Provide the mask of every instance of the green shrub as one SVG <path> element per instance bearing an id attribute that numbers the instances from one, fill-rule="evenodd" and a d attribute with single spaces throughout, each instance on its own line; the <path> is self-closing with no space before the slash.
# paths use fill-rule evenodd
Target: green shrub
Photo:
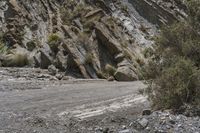
<path id="1" fill-rule="evenodd" d="M 109 64 L 108 64 L 105 66 L 105 70 L 108 75 L 109 73 L 109 76 L 114 76 L 114 75 L 116 72 L 117 71 L 115 67 Z"/>
<path id="2" fill-rule="evenodd" d="M 8 48 L 4 43 L 0 42 L 0 54 L 3 54 L 8 51 Z"/>
<path id="3" fill-rule="evenodd" d="M 49 35 L 48 39 L 48 43 L 60 41 L 61 38 L 60 37 L 58 34 L 53 34 Z"/>
<path id="4" fill-rule="evenodd" d="M 1 34 L 0 35 L 0 54 L 3 54 L 7 52 L 8 50 L 8 48 L 3 41 L 3 36 L 5 35 Z"/>
<path id="5" fill-rule="evenodd" d="M 147 92 L 149 96 L 150 100 L 152 100 L 154 107 L 167 109 L 166 108 L 178 109 L 185 105 L 189 105 L 195 107 L 200 107 L 200 46 L 200 28 L 198 28 L 198 24 L 200 24 L 200 22 L 197 18 L 198 18 L 198 12 L 194 12 L 200 10 L 200 9 L 195 6 L 200 4 L 200 2 L 196 0 L 191 0 L 189 4 L 193 3 L 193 6 L 189 5 L 189 16 L 187 20 L 183 22 L 179 22 L 174 24 L 170 26 L 166 26 L 162 29 L 160 34 L 155 41 L 154 50 L 154 55 L 150 58 L 148 63 L 143 69 L 143 76 L 147 81 L 148 85 Z M 197 17 L 195 20 L 190 18 L 194 16 Z"/>
<path id="6" fill-rule="evenodd" d="M 128 7 L 125 5 L 121 5 L 121 9 L 126 12 L 128 12 Z"/>
<path id="7" fill-rule="evenodd" d="M 200 1 L 198 0 L 187 0 L 188 9 L 190 22 L 192 27 L 196 29 L 196 28 L 199 29 L 200 29 L 200 7 L 199 9 L 200 5 Z"/>
<path id="8" fill-rule="evenodd" d="M 107 79 L 108 77 L 109 76 L 105 73 L 101 71 L 97 71 L 97 74 L 98 78 L 103 79 Z"/>
<path id="9" fill-rule="evenodd" d="M 21 67 L 25 66 L 29 64 L 28 57 L 28 56 L 24 51 L 12 50 L 11 50 L 9 54 L 6 55 L 4 61 L 3 59 L 2 65 L 5 67 Z"/>
<path id="10" fill-rule="evenodd" d="M 48 40 L 48 44 L 51 49 L 54 53 L 57 53 L 58 52 L 58 48 L 61 40 L 60 36 L 56 34 L 51 34 L 50 36 L 49 34 Z"/>
<path id="11" fill-rule="evenodd" d="M 140 66 L 143 66 L 145 63 L 143 59 L 139 57 L 138 58 L 137 56 L 136 61 Z"/>
<path id="12" fill-rule="evenodd" d="M 187 104 L 192 104 L 197 101 L 200 97 L 199 98 L 200 92 L 200 72 L 196 66 L 189 60 L 187 60 L 183 58 L 178 58 L 173 60 L 175 61 L 169 65 L 171 66 L 169 66 L 160 71 L 155 75 L 157 73 L 152 73 L 149 75 L 154 75 L 157 77 L 153 77 L 153 82 L 149 81 L 150 84 L 148 90 L 149 88 L 148 93 L 150 97 L 150 98 L 153 102 L 155 107 L 160 108 L 170 108 L 177 109 L 181 107 L 182 105 Z"/>

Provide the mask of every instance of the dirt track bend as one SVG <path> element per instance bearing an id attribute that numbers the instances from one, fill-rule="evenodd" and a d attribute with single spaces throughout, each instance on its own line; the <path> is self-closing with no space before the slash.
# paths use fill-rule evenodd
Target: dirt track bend
<path id="1" fill-rule="evenodd" d="M 35 119 L 34 117 L 50 118 L 51 119 L 58 118 L 62 118 L 65 116 L 71 116 L 82 120 L 103 114 L 107 112 L 116 112 L 122 109 L 131 107 L 135 107 L 140 106 L 140 103 L 146 102 L 146 98 L 138 93 L 139 89 L 146 87 L 143 83 L 139 81 L 131 82 L 109 82 L 102 80 L 78 80 L 68 81 L 60 82 L 62 81 L 23 80 L 27 78 L 16 78 L 11 75 L 6 77 L 3 71 L 1 77 L 3 77 L 0 81 L 0 133 L 6 131 L 13 131 L 14 133 L 16 127 L 17 132 L 21 128 L 27 128 L 28 131 L 27 125 L 30 126 L 29 123 L 25 123 L 31 119 Z M 7 70 L 6 73 L 7 76 Z"/>
<path id="2" fill-rule="evenodd" d="M 106 111 L 114 111 L 123 107 L 128 107 L 137 102 L 141 102 L 145 100 L 144 97 L 138 95 L 138 90 L 145 86 L 140 82 L 105 82 L 99 81 L 91 83 L 83 83 L 67 84 L 59 85 L 44 87 L 41 89 L 18 91 L 0 92 L 0 112 L 21 112 L 21 111 L 25 112 L 41 114 L 48 115 L 62 115 L 68 113 L 72 113 L 78 117 L 83 118 L 91 116 L 100 114 Z"/>

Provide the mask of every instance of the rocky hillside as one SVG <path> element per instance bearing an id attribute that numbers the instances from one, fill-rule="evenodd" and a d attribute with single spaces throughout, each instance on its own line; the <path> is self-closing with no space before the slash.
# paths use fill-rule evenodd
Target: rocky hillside
<path id="1" fill-rule="evenodd" d="M 145 62 L 144 52 L 146 47 L 148 47 L 153 43 L 152 39 L 161 25 L 166 25 L 178 20 L 183 19 L 188 16 L 183 11 L 185 7 L 174 0 L 109 0 L 111 1 L 103 0 L 0 0 L 0 65 L 4 67 L 11 67 L 15 66 L 22 67 L 26 66 L 31 67 L 39 67 L 45 69 L 49 68 L 64 72 L 68 75 L 78 78 L 109 78 L 109 80 L 127 81 L 134 80 L 138 80 L 140 77 L 140 68 Z"/>

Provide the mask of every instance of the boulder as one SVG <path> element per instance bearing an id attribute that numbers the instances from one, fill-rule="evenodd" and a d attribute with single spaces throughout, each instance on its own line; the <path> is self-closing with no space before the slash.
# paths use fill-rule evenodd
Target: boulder
<path id="1" fill-rule="evenodd" d="M 37 52 L 33 57 L 35 63 L 35 67 L 40 67 L 41 61 L 41 53 L 39 52 Z"/>
<path id="2" fill-rule="evenodd" d="M 50 65 L 49 67 L 48 65 L 48 70 L 50 75 L 56 75 L 58 71 L 54 65 Z"/>
<path id="3" fill-rule="evenodd" d="M 146 128 L 148 126 L 149 122 L 146 118 L 141 118 L 143 119 L 138 120 L 138 123 L 143 127 L 141 128 Z"/>
<path id="4" fill-rule="evenodd" d="M 107 81 L 114 81 L 116 79 L 112 76 L 111 76 L 107 78 Z"/>
<path id="5" fill-rule="evenodd" d="M 137 75 L 133 72 L 135 71 L 133 71 L 127 66 L 122 66 L 124 67 L 119 67 L 114 75 L 115 79 L 118 81 L 134 81 L 138 79 Z"/>
<path id="6" fill-rule="evenodd" d="M 37 44 L 33 41 L 29 41 L 31 42 L 27 42 L 26 46 L 27 48 L 27 50 L 32 51 L 36 48 Z"/>
<path id="7" fill-rule="evenodd" d="M 51 65 L 53 61 L 53 60 L 52 56 L 51 58 L 52 52 L 48 44 L 44 44 L 42 48 L 40 50 L 40 58 L 41 62 L 40 63 L 40 67 L 44 69 L 47 69 L 49 65 Z"/>
<path id="8" fill-rule="evenodd" d="M 50 57 L 50 55 L 44 50 L 40 50 L 41 56 L 40 55 L 41 58 L 40 67 L 44 69 L 47 69 L 49 65 L 53 64 L 52 63 L 52 57 Z"/>
<path id="9" fill-rule="evenodd" d="M 62 80 L 64 76 L 63 74 L 58 73 L 54 76 L 59 80 Z"/>
<path id="10" fill-rule="evenodd" d="M 68 55 L 64 55 L 63 52 L 64 51 L 59 51 L 57 55 L 56 54 L 56 59 L 55 63 L 54 63 L 57 68 L 63 71 L 66 70 L 67 66 Z"/>

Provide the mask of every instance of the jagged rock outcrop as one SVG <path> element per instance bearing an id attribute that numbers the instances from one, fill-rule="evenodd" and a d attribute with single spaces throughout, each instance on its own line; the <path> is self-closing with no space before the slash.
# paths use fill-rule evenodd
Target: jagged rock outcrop
<path id="1" fill-rule="evenodd" d="M 162 2 L 164 1 L 146 0 L 126 0 L 124 1 L 116 0 L 111 1 L 97 0 L 35 0 L 2 0 L 0 3 L 0 24 L 1 56 L 0 60 L 2 65 L 6 67 L 5 59 L 11 49 L 26 49 L 26 55 L 28 55 L 29 63 L 23 64 L 33 67 L 38 67 L 46 69 L 53 64 L 60 71 L 64 71 L 68 75 L 80 78 L 107 78 L 111 76 L 120 81 L 125 80 L 123 81 L 138 80 L 139 69 L 145 61 L 142 52 L 146 45 L 152 44 L 151 38 L 157 31 L 157 25 L 172 23 L 174 21 L 186 17 L 183 11 L 178 10 L 184 8 L 178 6 L 174 1 Z M 105 68 L 108 64 L 115 68 L 116 72 L 110 75 Z M 2 52 L 2 47 L 7 49 Z"/>

